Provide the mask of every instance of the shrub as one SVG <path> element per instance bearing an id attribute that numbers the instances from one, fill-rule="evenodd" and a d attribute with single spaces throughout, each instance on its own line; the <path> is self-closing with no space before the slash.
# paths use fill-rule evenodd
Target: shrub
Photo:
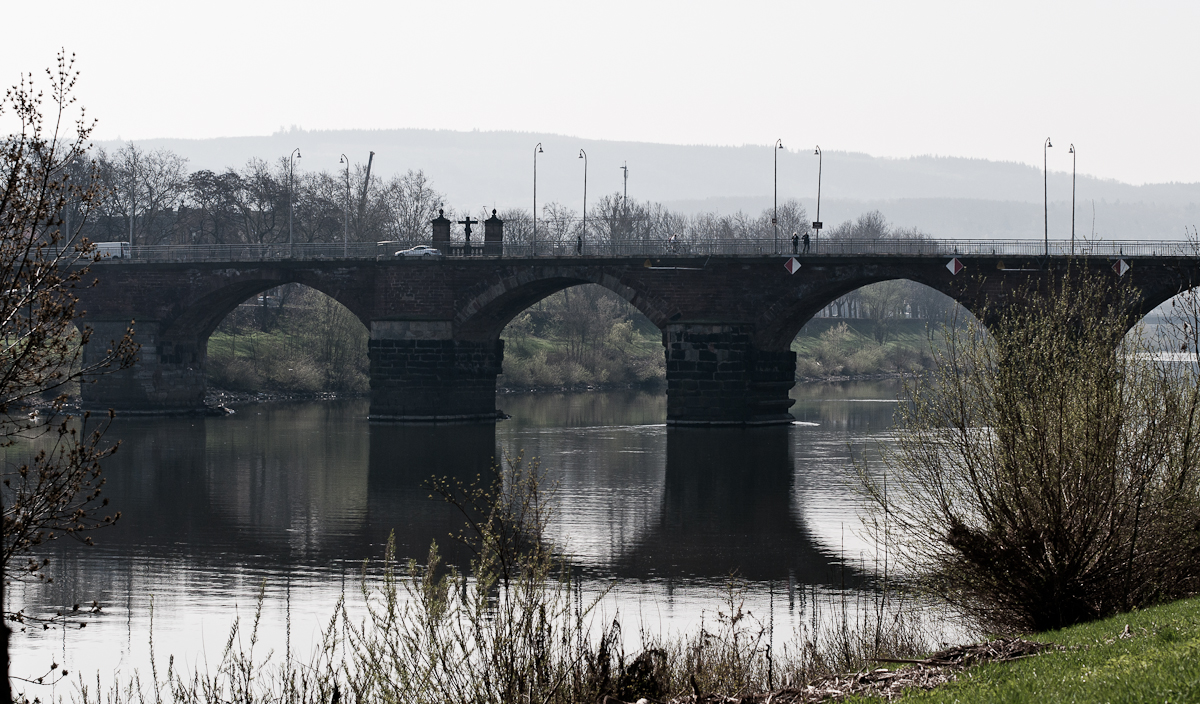
<path id="1" fill-rule="evenodd" d="M 902 534 L 901 557 L 924 584 L 988 628 L 1049 630 L 1181 596 L 1200 588 L 1200 489 L 1197 442 L 1200 401 L 1196 367 L 1155 362 L 1135 332 L 1126 337 L 1131 290 L 1116 288 L 1103 277 L 1075 272 L 1052 294 L 1028 292 L 1023 305 L 1006 310 L 987 333 L 978 324 L 946 327 L 945 344 L 934 349 L 937 370 L 908 384 L 909 401 L 898 410 L 898 442 L 886 455 L 886 472 L 877 475 L 860 468 L 860 477 L 876 520 L 886 520 Z"/>

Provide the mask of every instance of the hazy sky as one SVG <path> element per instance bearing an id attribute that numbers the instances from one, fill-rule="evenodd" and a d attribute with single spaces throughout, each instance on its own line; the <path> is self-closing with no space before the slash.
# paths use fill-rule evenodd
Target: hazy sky
<path id="1" fill-rule="evenodd" d="M 96 138 L 208 137 L 268 134 L 294 125 L 309 129 L 413 127 L 547 132 L 601 139 L 714 144 L 768 144 L 781 137 L 789 149 L 853 150 L 880 156 L 949 155 L 1042 164 L 1042 139 L 1051 136 L 1050 169 L 1070 171 L 1069 143 L 1078 145 L 1079 172 L 1130 182 L 1200 181 L 1200 141 L 1194 133 L 1200 102 L 1195 83 L 1200 55 L 1200 2 L 653 2 L 304 2 L 208 1 L 204 2 L 56 1 L 13 0 L 5 9 L 5 41 L 0 44 L 1 79 L 11 85 L 22 71 L 42 71 L 60 46 L 76 54 L 83 74 L 78 93 L 92 116 L 101 119 Z"/>

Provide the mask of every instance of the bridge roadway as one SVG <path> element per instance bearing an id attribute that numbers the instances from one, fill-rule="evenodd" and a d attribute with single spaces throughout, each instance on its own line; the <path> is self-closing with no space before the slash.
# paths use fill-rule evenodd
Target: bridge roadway
<path id="1" fill-rule="evenodd" d="M 1064 243 L 1053 242 L 1047 258 L 1042 241 L 998 242 L 915 241 L 821 242 L 821 252 L 796 256 L 800 267 L 792 274 L 785 265 L 792 255 L 770 253 L 772 242 L 742 251 L 690 245 L 687 252 L 671 243 L 643 243 L 616 256 L 546 249 L 533 256 L 510 256 L 519 251 L 506 244 L 504 255 L 409 261 L 357 247 L 348 257 L 339 257 L 341 246 L 317 245 L 216 251 L 199 248 L 134 248 L 131 259 L 110 259 L 91 266 L 99 283 L 78 293 L 93 332 L 84 360 L 95 361 L 134 320 L 135 338 L 142 346 L 138 364 L 82 386 L 85 406 L 116 409 L 120 413 L 191 413 L 204 409 L 207 340 L 223 318 L 243 302 L 270 288 L 293 282 L 317 289 L 348 307 L 370 331 L 371 420 L 410 422 L 486 421 L 495 418 L 495 387 L 505 351 L 501 331 L 515 316 L 548 295 L 571 286 L 594 283 L 616 292 L 662 330 L 666 364 L 669 425 L 748 425 L 788 423 L 796 358 L 789 345 L 805 322 L 840 296 L 871 283 L 906 278 L 945 293 L 987 322 L 1032 286 L 1052 285 L 1072 265 L 1094 270 L 1138 291 L 1131 321 L 1200 281 L 1200 262 L 1190 242 L 1091 244 L 1074 259 Z M 1122 277 L 1112 269 L 1118 258 L 1131 266 Z M 964 268 L 955 275 L 947 265 L 955 255 Z"/>

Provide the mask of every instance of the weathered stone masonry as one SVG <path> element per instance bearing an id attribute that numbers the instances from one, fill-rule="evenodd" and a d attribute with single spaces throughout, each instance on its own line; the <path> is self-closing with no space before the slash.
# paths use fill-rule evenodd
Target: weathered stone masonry
<path id="1" fill-rule="evenodd" d="M 85 404 L 126 413 L 194 412 L 203 406 L 207 339 L 221 320 L 242 301 L 280 284 L 296 282 L 315 288 L 345 304 L 370 330 L 371 418 L 407 422 L 481 421 L 495 418 L 495 382 L 503 363 L 502 329 L 513 317 L 546 296 L 570 286 L 595 282 L 619 294 L 662 330 L 667 369 L 668 423 L 679 425 L 751 425 L 789 422 L 795 359 L 789 343 L 805 322 L 837 297 L 871 283 L 904 277 L 943 291 L 986 320 L 1030 285 L 1053 284 L 1067 265 L 1066 260 L 1007 261 L 985 257 L 963 258 L 968 269 L 954 277 L 941 258 L 880 255 L 817 258 L 805 261 L 794 276 L 783 268 L 784 257 L 677 258 L 649 261 L 585 257 L 531 260 L 486 257 L 423 261 L 374 260 L 190 263 L 105 262 L 92 267 L 100 285 L 80 291 L 81 306 L 94 333 L 84 358 L 94 360 L 134 321 L 141 353 L 139 365 L 82 386 Z M 1137 315 L 1200 282 L 1200 261 L 1164 257 L 1138 261 L 1119 283 L 1138 287 Z M 1084 265 L 1109 273 L 1111 261 L 1087 260 Z"/>
<path id="2" fill-rule="evenodd" d="M 795 353 L 791 351 L 769 351 L 757 349 L 752 342 L 752 330 L 746 325 L 692 324 L 670 324 L 663 333 L 666 350 L 668 423 L 678 425 L 761 425 L 793 421 L 787 410 L 794 402 L 788 395 L 794 383 Z"/>
<path id="3" fill-rule="evenodd" d="M 496 416 L 495 403 L 496 378 L 502 369 L 503 340 L 481 342 L 456 340 L 450 336 L 451 324 L 447 321 L 382 321 L 373 324 L 368 349 L 370 359 L 371 395 L 370 416 L 372 420 L 412 422 L 452 422 L 494 420 Z"/>

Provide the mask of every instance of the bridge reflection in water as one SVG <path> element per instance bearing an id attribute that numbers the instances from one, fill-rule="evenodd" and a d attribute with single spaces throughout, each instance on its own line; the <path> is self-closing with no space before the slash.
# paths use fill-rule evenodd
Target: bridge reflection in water
<path id="1" fill-rule="evenodd" d="M 791 427 L 718 430 L 672 429 L 667 434 L 666 475 L 660 515 L 647 532 L 626 548 L 613 565 L 617 574 L 624 577 L 665 579 L 671 581 L 724 579 L 733 576 L 752 581 L 779 581 L 812 584 L 859 584 L 862 578 L 851 566 L 842 571 L 836 556 L 820 549 L 801 518 L 793 511 L 796 473 Z"/>
<path id="2" fill-rule="evenodd" d="M 102 549 L 94 554 L 67 543 L 57 546 L 57 564 L 67 571 L 77 564 L 82 582 L 105 581 L 110 559 L 166 561 L 138 572 L 151 581 L 188 571 L 204 573 L 219 582 L 225 572 L 251 565 L 271 571 L 340 569 L 335 565 L 380 558 L 388 535 L 394 532 L 398 559 L 424 559 L 435 540 L 447 561 L 465 565 L 471 554 L 452 538 L 465 528 L 461 512 L 431 494 L 426 482 L 435 475 L 466 484 L 491 477 L 498 444 L 496 424 L 422 426 L 366 423 L 366 401 L 351 402 L 250 407 L 229 418 L 117 419 L 109 435 L 123 446 L 105 465 L 105 494 L 124 516 L 117 526 L 94 535 Z M 588 574 L 645 580 L 721 581 L 733 573 L 751 581 L 784 580 L 816 584 L 860 583 L 852 569 L 843 573 L 827 539 L 820 548 L 796 504 L 798 495 L 794 427 L 705 430 L 648 425 L 559 428 L 516 422 L 502 425 L 506 451 L 524 446 L 530 455 L 541 454 L 552 481 L 561 480 L 559 519 L 550 536 L 576 552 L 567 559 Z M 654 410 L 631 399 L 603 398 L 638 415 Z"/>
<path id="3" fill-rule="evenodd" d="M 416 426 L 400 424 L 374 424 L 370 426 L 370 465 L 368 487 L 369 540 L 376 545 L 384 543 L 389 533 L 394 532 L 397 555 L 402 559 L 410 557 L 424 563 L 432 541 L 436 542 L 445 561 L 465 567 L 471 556 L 465 546 L 453 537 L 464 533 L 465 517 L 460 511 L 433 493 L 427 484 L 431 478 L 438 477 L 467 486 L 493 479 L 493 458 L 497 452 L 495 423 L 477 424 Z"/>

